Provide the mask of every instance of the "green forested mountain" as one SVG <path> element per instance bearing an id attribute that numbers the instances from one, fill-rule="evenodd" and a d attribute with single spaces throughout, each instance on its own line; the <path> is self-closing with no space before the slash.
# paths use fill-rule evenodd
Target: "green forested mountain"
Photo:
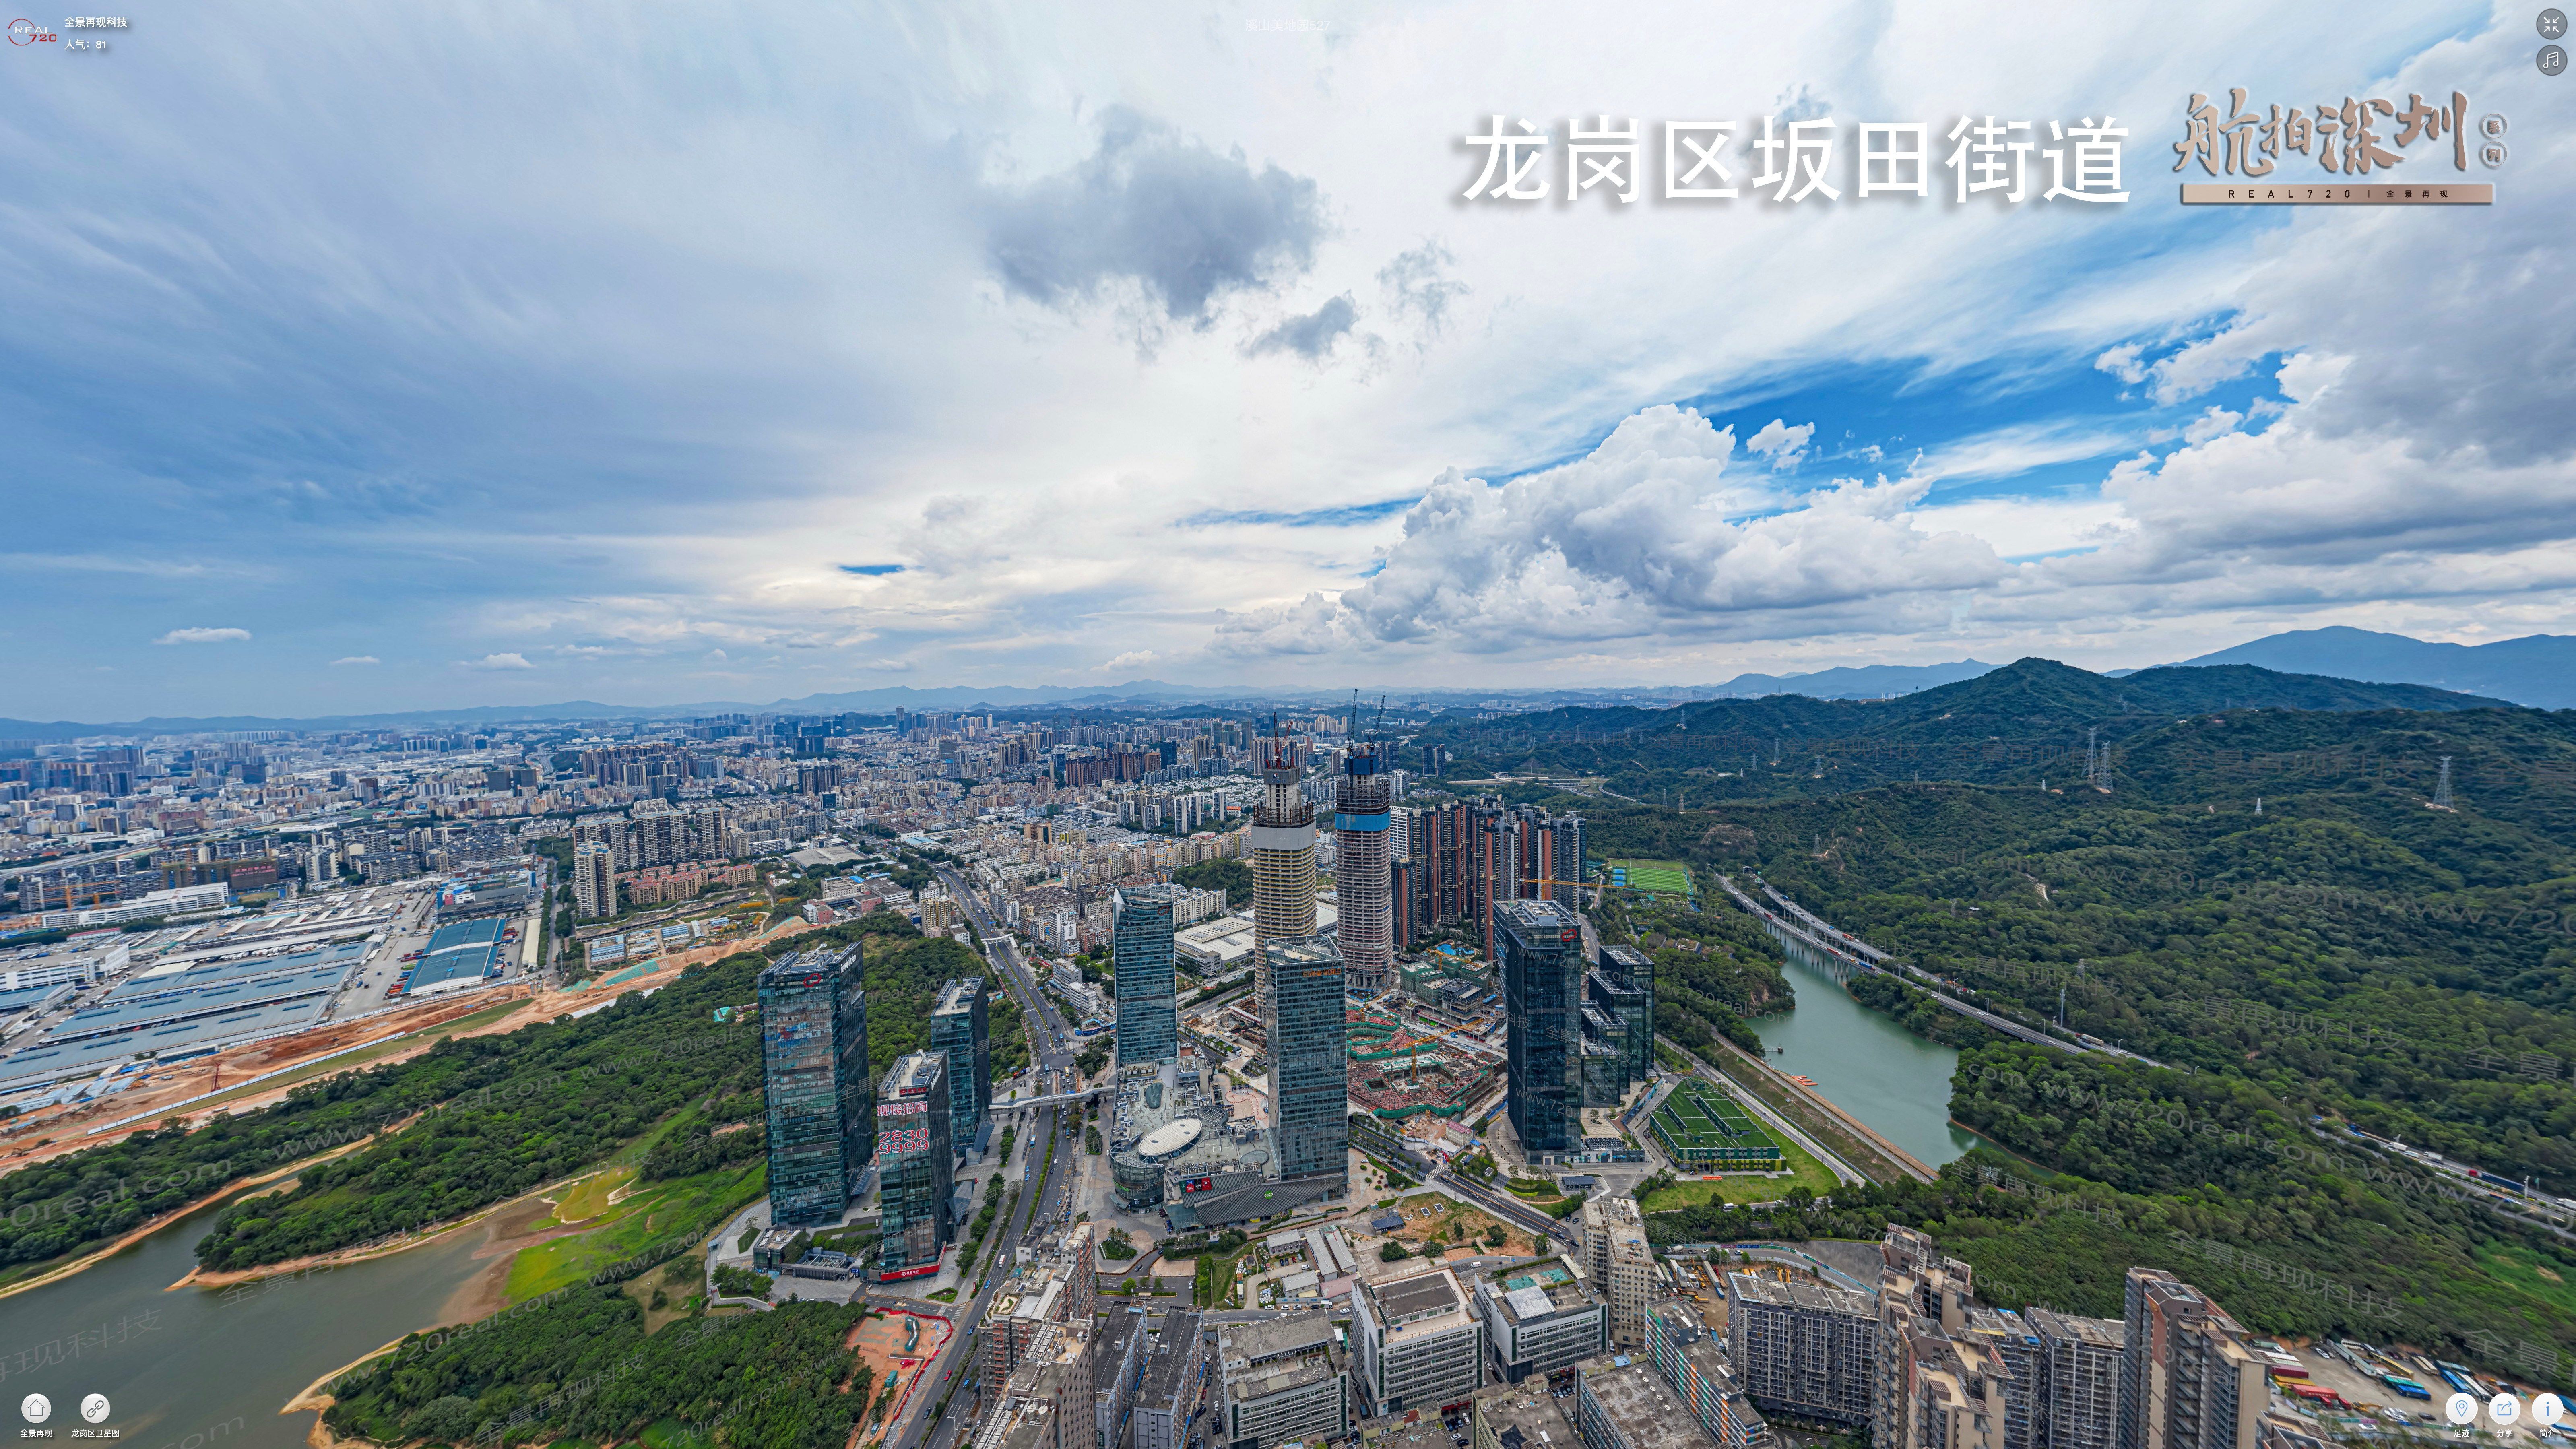
<path id="1" fill-rule="evenodd" d="M 2188 715 L 2266 711 L 2451 713 L 2494 710 L 2533 715 L 2497 701 L 2413 685 L 2360 683 L 2239 666 L 2161 668 L 2115 679 L 2045 660 L 2025 659 L 1977 678 L 1883 701 L 1823 700 L 1794 695 L 1693 703 L 1669 709 L 1569 709 L 1433 727 L 1419 741 L 1449 747 L 1459 758 L 1451 776 L 1473 778 L 1495 770 L 1607 776 L 1612 789 L 1634 797 L 1674 791 L 1703 802 L 1837 793 L 1870 784 L 1927 779 L 1990 781 L 2079 774 L 2089 743 L 2097 738 L 2115 751 Z"/>
<path id="2" fill-rule="evenodd" d="M 2133 1066 L 2012 1044 L 1890 976 L 1860 976 L 1852 993 L 1913 1029 L 1964 1049 L 1952 1115 L 2128 1215 L 2118 1230 L 1960 1188 L 1883 1188 L 1748 1223 L 1743 1212 L 1658 1215 L 1662 1241 L 1773 1231 L 1875 1235 L 1870 1219 L 1929 1223 L 1989 1281 L 2065 1309 L 2111 1312 L 2126 1262 L 2168 1265 L 2282 1332 L 2341 1330 L 2442 1343 L 2464 1359 L 2506 1368 L 2487 1329 L 2576 1348 L 2576 1245 L 2442 1196 L 2430 1176 L 2405 1186 L 2369 1176 L 2390 1166 L 2357 1149 L 2310 1163 L 2257 1144 L 2334 1141 L 2344 1122 L 2576 1197 L 2576 718 L 2404 686 L 2360 685 L 2239 667 L 2156 670 L 2116 681 L 2036 660 L 1891 702 L 1723 701 L 1671 711 L 1566 711 L 1450 729 L 1466 775 L 1489 769 L 1603 777 L 1610 793 L 1554 799 L 1587 815 L 1591 855 L 1668 857 L 1777 889 L 1848 930 L 1956 983 L 1988 1009 L 2085 1031 L 2170 1065 Z M 1712 887 L 1687 934 L 1729 945 L 1724 965 L 1656 952 L 1677 1038 L 1756 1014 L 1776 950 Z M 2259 1275 L 2183 1256 L 2174 1233 L 2370 1283 L 2405 1304 L 2404 1331 L 2256 1286 Z M 1675 935 L 1688 906 L 1612 901 L 1604 928 Z M 2160 1101 L 2221 1135 L 2145 1130 L 2102 1103 Z M 2005 1064 L 2013 1084 L 1972 1076 L 1971 1064 Z M 2100 741 L 2098 784 L 2084 778 L 2089 742 Z"/>

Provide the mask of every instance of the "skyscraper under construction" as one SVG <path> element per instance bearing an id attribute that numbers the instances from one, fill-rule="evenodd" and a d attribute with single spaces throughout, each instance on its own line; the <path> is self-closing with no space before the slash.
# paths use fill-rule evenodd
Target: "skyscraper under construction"
<path id="1" fill-rule="evenodd" d="M 1316 933 L 1315 809 L 1301 792 L 1302 762 L 1288 738 L 1276 736 L 1257 741 L 1256 758 L 1267 792 L 1250 825 L 1254 895 L 1256 985 L 1258 997 L 1267 1002 L 1271 977 L 1265 954 L 1273 942 L 1310 937 Z"/>
<path id="2" fill-rule="evenodd" d="M 1337 938 L 1351 988 L 1374 993 L 1392 984 L 1394 947 L 1390 823 L 1393 784 L 1382 747 L 1355 745 L 1346 757 L 1335 795 Z"/>

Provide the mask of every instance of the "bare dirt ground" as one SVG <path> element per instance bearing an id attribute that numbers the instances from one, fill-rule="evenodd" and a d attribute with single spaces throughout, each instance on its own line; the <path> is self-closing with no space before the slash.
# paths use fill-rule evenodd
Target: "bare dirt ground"
<path id="1" fill-rule="evenodd" d="M 156 1128 L 173 1115 L 195 1128 L 219 1113 L 243 1113 L 282 1101 L 296 1085 L 415 1057 L 443 1038 L 501 1034 L 600 1004 L 623 992 L 665 985 L 689 968 L 817 928 L 793 917 L 754 938 L 696 948 L 661 958 L 655 970 L 605 989 L 559 991 L 520 985 L 428 1001 L 358 1021 L 327 1024 L 310 1032 L 254 1043 L 193 1062 L 113 1098 L 46 1110 L 17 1120 L 0 1137 L 0 1176 L 49 1159 Z M 222 1083 L 290 1069 L 350 1048 L 399 1039 L 408 1038 L 384 1053 L 353 1051 L 347 1059 L 243 1095 L 178 1106 L 222 1089 Z M 520 1007 L 494 1019 L 447 1031 L 438 1028 L 516 998 Z M 139 1119 L 115 1130 L 90 1135 L 88 1127 L 128 1117 Z"/>

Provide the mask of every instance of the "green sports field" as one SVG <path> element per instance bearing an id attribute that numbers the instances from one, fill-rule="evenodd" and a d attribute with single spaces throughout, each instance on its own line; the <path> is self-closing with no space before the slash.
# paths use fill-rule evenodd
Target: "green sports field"
<path id="1" fill-rule="evenodd" d="M 1680 861 L 1647 859 L 1614 859 L 1607 862 L 1611 885 L 1658 894 L 1696 895 L 1695 885 L 1690 869 Z"/>
<path id="2" fill-rule="evenodd" d="M 1723 1170 L 1776 1170 L 1783 1166 L 1781 1150 L 1725 1092 L 1697 1078 L 1685 1078 L 1650 1115 L 1648 1129 L 1676 1165 Z"/>

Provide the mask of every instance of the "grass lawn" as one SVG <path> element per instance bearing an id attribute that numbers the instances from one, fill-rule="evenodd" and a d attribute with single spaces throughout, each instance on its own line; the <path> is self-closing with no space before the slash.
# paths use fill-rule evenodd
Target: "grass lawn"
<path id="1" fill-rule="evenodd" d="M 1804 1186 L 1819 1197 L 1833 1192 L 1839 1184 L 1835 1176 L 1811 1155 L 1792 1142 L 1782 1142 L 1781 1147 L 1794 1171 L 1786 1177 L 1730 1176 L 1715 1180 L 1678 1182 L 1654 1192 L 1639 1204 L 1643 1212 L 1671 1211 L 1715 1201 L 1742 1203 L 1774 1201 L 1785 1198 L 1793 1187 Z"/>
<path id="2" fill-rule="evenodd" d="M 757 1163 L 641 1187 L 589 1224 L 589 1230 L 522 1250 L 514 1259 L 504 1296 L 514 1303 L 583 1281 L 593 1274 L 675 1234 L 710 1232 L 727 1214 L 756 1199 L 764 1184 L 765 1164 Z M 584 1187 L 617 1173 L 611 1172 L 589 1180 Z M 558 1222 L 569 1207 L 558 1207 Z"/>
<path id="3" fill-rule="evenodd" d="M 639 1174 L 635 1167 L 615 1167 L 587 1177 L 567 1190 L 559 1200 L 552 1215 L 555 1222 L 569 1225 L 581 1223 L 600 1216 L 610 1209 L 609 1199 L 616 1191 L 633 1183 Z"/>

